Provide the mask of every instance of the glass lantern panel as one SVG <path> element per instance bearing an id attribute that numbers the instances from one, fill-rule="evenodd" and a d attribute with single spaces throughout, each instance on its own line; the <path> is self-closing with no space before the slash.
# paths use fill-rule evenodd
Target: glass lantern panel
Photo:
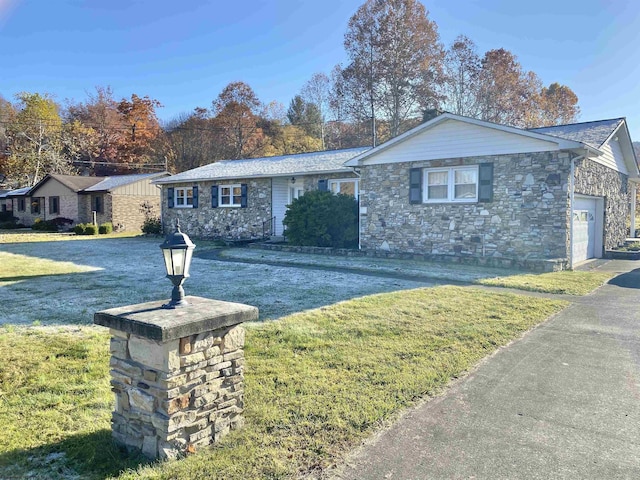
<path id="1" fill-rule="evenodd" d="M 183 275 L 184 267 L 185 253 L 185 249 L 172 249 L 171 252 L 173 259 L 173 275 Z"/>
<path id="2" fill-rule="evenodd" d="M 184 274 L 185 276 L 189 275 L 190 266 L 192 258 L 193 250 L 192 248 L 188 248 L 186 251 L 186 256 L 184 266 Z"/>
<path id="3" fill-rule="evenodd" d="M 163 248 L 162 250 L 164 258 L 165 265 L 166 271 L 168 275 L 172 275 L 173 273 L 173 264 L 172 260 L 171 251 L 168 249 Z"/>

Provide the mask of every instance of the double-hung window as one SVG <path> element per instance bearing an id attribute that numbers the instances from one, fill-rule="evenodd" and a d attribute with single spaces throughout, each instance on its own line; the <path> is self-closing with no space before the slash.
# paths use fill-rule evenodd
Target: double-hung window
<path id="1" fill-rule="evenodd" d="M 220 185 L 218 190 L 219 192 L 219 207 L 241 207 L 242 201 L 242 189 L 241 184 L 237 184 L 233 185 Z"/>
<path id="2" fill-rule="evenodd" d="M 59 214 L 59 197 L 57 196 L 51 196 L 53 197 L 49 197 L 49 213 L 52 214 Z"/>
<path id="3" fill-rule="evenodd" d="M 329 180 L 328 187 L 331 192 L 335 194 L 339 194 L 348 195 L 358 198 L 358 183 L 357 179 L 338 179 L 334 180 Z"/>
<path id="4" fill-rule="evenodd" d="M 478 169 L 476 165 L 471 167 L 459 167 L 428 169 L 424 169 L 424 203 L 449 202 L 474 202 L 478 201 Z"/>
<path id="5" fill-rule="evenodd" d="M 174 191 L 175 207 L 180 208 L 193 208 L 194 193 L 192 187 L 177 187 Z"/>

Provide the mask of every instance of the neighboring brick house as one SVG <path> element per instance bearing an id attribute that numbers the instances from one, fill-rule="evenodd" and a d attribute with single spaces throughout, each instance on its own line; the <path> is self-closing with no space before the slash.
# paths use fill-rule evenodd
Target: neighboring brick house
<path id="1" fill-rule="evenodd" d="M 450 114 L 444 114 L 346 162 L 360 174 L 360 247 L 368 252 L 413 254 L 425 258 L 444 255 L 452 259 L 465 257 L 489 264 L 530 266 L 554 263 L 554 268 L 565 268 L 590 258 L 603 256 L 604 250 L 621 245 L 627 236 L 627 222 L 631 211 L 635 206 L 635 186 L 639 178 L 638 166 L 624 118 L 526 130 L 509 127 Z"/>
<path id="2" fill-rule="evenodd" d="M 310 190 L 325 189 L 340 193 L 358 195 L 358 178 L 352 169 L 344 166 L 345 161 L 365 151 L 370 147 L 252 159 L 220 161 L 153 182 L 162 186 L 162 217 L 166 232 L 172 229 L 176 219 L 180 219 L 183 230 L 194 236 L 240 240 L 261 238 L 265 235 L 281 236 L 283 232 L 283 221 L 287 207 L 294 199 Z"/>
<path id="3" fill-rule="evenodd" d="M 160 212 L 160 193 L 157 186 L 150 184 L 152 180 L 167 176 L 167 172 L 161 173 L 124 175 L 105 177 L 90 177 L 69 175 L 49 174 L 33 187 L 26 187 L 6 194 L 7 200 L 11 200 L 11 208 L 20 223 L 29 226 L 33 224 L 37 218 L 48 220 L 61 217 L 71 219 L 75 223 L 93 223 L 95 211 L 97 224 L 111 222 L 117 230 L 139 231 L 145 218 L 141 204 L 146 203 L 157 216 Z"/>

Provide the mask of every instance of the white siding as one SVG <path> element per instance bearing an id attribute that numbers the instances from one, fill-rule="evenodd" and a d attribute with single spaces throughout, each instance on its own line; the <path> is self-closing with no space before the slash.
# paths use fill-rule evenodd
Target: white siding
<path id="1" fill-rule="evenodd" d="M 381 152 L 364 161 L 364 164 L 379 164 L 414 161 L 492 155 L 524 153 L 559 150 L 556 142 L 539 140 L 525 136 L 471 124 L 450 119 L 424 131 Z"/>
<path id="2" fill-rule="evenodd" d="M 286 210 L 286 206 L 289 201 L 289 178 L 281 177 L 272 178 L 272 215 L 276 218 L 275 227 L 275 235 L 283 235 L 283 226 L 282 222 L 284 218 Z"/>
<path id="3" fill-rule="evenodd" d="M 618 141 L 613 139 L 611 139 L 600 148 L 603 153 L 604 154 L 598 157 L 593 157 L 593 160 L 606 166 L 622 173 L 627 174 L 628 170 L 625 164 L 623 152 Z"/>

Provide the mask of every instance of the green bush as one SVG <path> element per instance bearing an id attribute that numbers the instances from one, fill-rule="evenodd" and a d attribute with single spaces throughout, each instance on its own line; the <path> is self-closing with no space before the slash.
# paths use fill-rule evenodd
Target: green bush
<path id="1" fill-rule="evenodd" d="M 31 225 L 32 230 L 36 231 L 51 232 L 58 232 L 58 226 L 51 221 L 44 221 L 40 218 L 36 218 L 32 226 Z"/>
<path id="2" fill-rule="evenodd" d="M 84 227 L 84 235 L 98 235 L 98 227 L 95 225 L 91 223 L 87 223 Z"/>
<path id="3" fill-rule="evenodd" d="M 158 234 L 162 233 L 162 227 L 160 218 L 147 217 L 144 221 L 141 227 L 142 232 L 148 234 Z"/>
<path id="4" fill-rule="evenodd" d="M 101 224 L 98 229 L 99 234 L 107 234 L 112 233 L 113 229 L 113 225 L 110 221 L 105 223 Z"/>
<path id="5" fill-rule="evenodd" d="M 73 232 L 77 235 L 84 235 L 85 228 L 85 224 L 76 224 L 73 228 Z"/>
<path id="6" fill-rule="evenodd" d="M 286 213 L 284 221 L 287 240 L 294 245 L 345 248 L 356 248 L 358 244 L 358 203 L 352 196 L 344 195 L 337 195 L 324 191 L 312 191 L 293 201 Z"/>

